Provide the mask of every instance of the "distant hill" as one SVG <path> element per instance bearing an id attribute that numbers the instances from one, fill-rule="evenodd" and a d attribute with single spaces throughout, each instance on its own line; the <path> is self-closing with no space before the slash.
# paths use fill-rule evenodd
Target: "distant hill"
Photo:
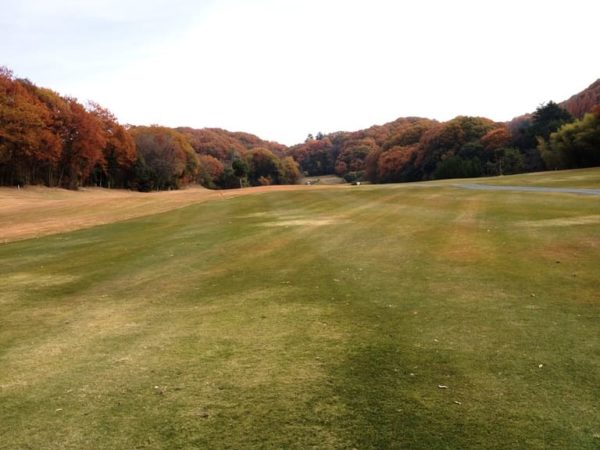
<path id="1" fill-rule="evenodd" d="M 587 88 L 584 90 L 559 103 L 559 105 L 570 113 L 570 114 L 579 119 L 583 117 L 586 113 L 591 111 L 594 106 L 600 104 L 600 79 L 598 79 Z M 516 117 L 507 123 L 509 129 L 513 132 L 518 129 L 523 122 L 530 118 L 532 113 L 527 113 Z"/>
<path id="2" fill-rule="evenodd" d="M 197 155 L 209 155 L 223 161 L 234 159 L 235 155 L 243 156 L 250 150 L 258 148 L 264 148 L 269 150 L 279 157 L 283 156 L 287 148 L 286 146 L 275 142 L 264 140 L 252 134 L 243 132 L 233 132 L 218 128 L 210 128 L 196 129 L 188 127 L 180 127 L 175 130 L 182 133 L 188 138 Z"/>
<path id="3" fill-rule="evenodd" d="M 567 100 L 564 101 L 558 104 L 570 113 L 577 118 L 582 118 L 586 112 L 590 112 L 594 105 L 600 104 L 600 79 L 598 79 L 587 88 L 579 93 L 574 95 Z"/>
<path id="4" fill-rule="evenodd" d="M 520 116 L 507 123 L 495 122 L 484 117 L 459 116 L 445 122 L 417 117 L 403 117 L 387 123 L 356 131 L 310 134 L 304 142 L 290 147 L 243 132 L 233 132 L 218 128 L 203 128 L 121 125 L 110 111 L 93 102 L 85 105 L 46 88 L 40 88 L 28 80 L 15 78 L 10 69 L 0 66 L 0 185 L 22 185 L 41 184 L 75 189 L 84 186 L 120 187 L 145 191 L 178 188 L 194 182 L 210 188 L 235 188 L 247 185 L 294 184 L 303 176 L 321 177 L 334 174 L 349 182 L 366 180 L 375 183 L 388 183 L 426 180 L 434 178 L 461 178 L 544 170 L 547 166 L 538 148 L 538 138 L 548 139 L 551 133 L 575 117 L 579 119 L 596 108 L 595 116 L 581 119 L 587 123 L 575 125 L 592 134 L 576 144 L 593 157 L 582 162 L 573 160 L 568 167 L 587 167 L 596 156 L 598 146 L 596 122 L 600 117 L 600 78 L 583 91 L 560 103 L 571 115 L 552 102 L 539 108 L 546 111 L 536 123 L 527 123 L 532 114 Z"/>

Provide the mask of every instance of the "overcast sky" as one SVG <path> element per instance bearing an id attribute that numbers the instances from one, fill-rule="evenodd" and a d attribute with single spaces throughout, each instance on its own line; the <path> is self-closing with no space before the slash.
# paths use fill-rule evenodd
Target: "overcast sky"
<path id="1" fill-rule="evenodd" d="M 223 128 L 254 133 L 263 138 L 289 144 L 302 142 L 308 133 L 356 130 L 405 116 L 421 116 L 445 121 L 457 115 L 482 115 L 501 122 L 533 109 L 547 100 L 562 101 L 600 78 L 598 31 L 600 4 L 597 0 L 542 1 L 530 0 L 418 0 L 410 1 L 362 0 L 0 0 L 0 64 L 12 69 L 16 75 L 83 101 L 91 99 L 110 109 L 122 123 Z"/>

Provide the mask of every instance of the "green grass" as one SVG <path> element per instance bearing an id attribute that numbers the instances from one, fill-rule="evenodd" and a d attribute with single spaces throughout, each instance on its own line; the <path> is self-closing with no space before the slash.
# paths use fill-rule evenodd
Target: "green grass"
<path id="1" fill-rule="evenodd" d="M 583 169 L 556 171 L 543 172 L 513 175 L 469 180 L 475 182 L 483 182 L 487 184 L 530 186 L 557 187 L 582 188 L 596 188 L 600 187 L 600 171 L 597 167 L 596 168 Z"/>
<path id="2" fill-rule="evenodd" d="M 470 191 L 421 183 L 417 185 L 361 186 L 319 191 L 275 192 L 197 205 L 154 216 L 0 246 L 0 448 L 146 449 L 165 448 L 341 448 L 356 449 L 561 448 L 596 449 L 600 446 L 600 271 L 600 203 L 597 198 L 562 194 Z"/>

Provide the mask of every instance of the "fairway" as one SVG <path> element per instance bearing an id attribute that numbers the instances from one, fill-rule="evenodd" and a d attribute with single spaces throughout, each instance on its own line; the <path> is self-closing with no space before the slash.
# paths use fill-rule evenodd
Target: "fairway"
<path id="1" fill-rule="evenodd" d="M 0 247 L 0 449 L 232 449 L 385 449 L 396 448 L 421 449 L 598 449 L 600 438 L 600 197 L 556 193 L 465 190 L 451 181 L 393 185 L 302 187 L 290 191 L 262 189 L 248 195 L 204 191 L 156 208 L 160 201 L 133 205 L 121 216 L 105 201 L 107 220 L 72 224 L 71 228 L 92 227 L 24 240 L 14 231 Z M 600 188 L 599 169 L 558 173 L 554 184 L 548 172 L 541 184 L 527 174 L 527 185 Z M 44 223 L 44 211 L 28 207 L 27 223 Z M 480 181 L 492 184 L 520 184 L 506 177 Z M 42 234 L 58 232 L 44 227 Z"/>

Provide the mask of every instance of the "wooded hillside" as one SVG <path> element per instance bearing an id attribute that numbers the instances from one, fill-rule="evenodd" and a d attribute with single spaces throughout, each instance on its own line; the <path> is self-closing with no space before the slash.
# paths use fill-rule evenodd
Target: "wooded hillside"
<path id="1" fill-rule="evenodd" d="M 15 78 L 10 70 L 0 67 L 0 185 L 40 184 L 74 189 L 86 185 L 127 188 L 144 191 L 180 188 L 193 182 L 211 188 L 235 188 L 247 186 L 296 183 L 304 175 L 316 176 L 335 173 L 348 181 L 365 180 L 375 183 L 401 182 L 443 178 L 488 176 L 549 169 L 585 167 L 600 165 L 600 79 L 578 94 L 559 104 L 552 102 L 542 105 L 532 114 L 519 117 L 507 124 L 480 117 L 459 116 L 447 122 L 439 122 L 425 118 L 407 117 L 359 131 L 309 135 L 305 142 L 291 147 L 261 139 L 255 135 L 216 128 L 195 129 L 187 127 L 133 126 L 120 124 L 110 111 L 93 102 L 83 105 L 74 98 L 62 96 L 50 89 L 39 87 L 28 80 Z"/>

